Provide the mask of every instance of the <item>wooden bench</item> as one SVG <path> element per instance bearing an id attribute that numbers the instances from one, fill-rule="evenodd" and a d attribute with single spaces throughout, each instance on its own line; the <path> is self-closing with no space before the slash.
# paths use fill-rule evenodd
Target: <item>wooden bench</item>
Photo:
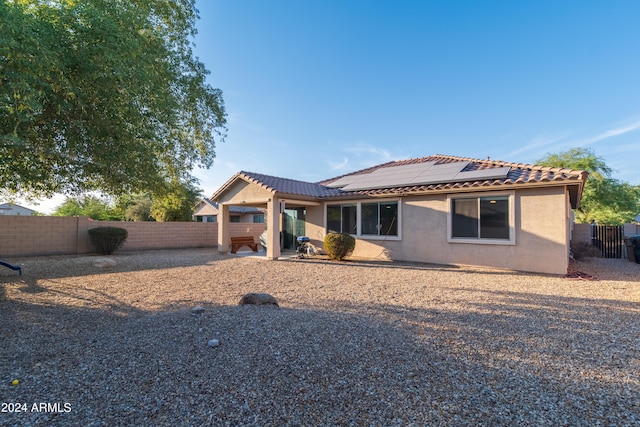
<path id="1" fill-rule="evenodd" d="M 234 254 L 238 251 L 237 250 L 244 246 L 248 246 L 254 252 L 258 252 L 258 246 L 253 237 L 251 236 L 244 236 L 240 237 L 230 237 L 231 243 L 231 253 Z"/>

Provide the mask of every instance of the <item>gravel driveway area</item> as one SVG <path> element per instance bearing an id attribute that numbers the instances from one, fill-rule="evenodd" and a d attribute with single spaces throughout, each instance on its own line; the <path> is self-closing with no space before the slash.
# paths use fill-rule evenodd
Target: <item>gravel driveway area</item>
<path id="1" fill-rule="evenodd" d="M 94 267 L 95 256 L 32 257 L 5 260 L 23 265 L 24 274 L 0 267 L 0 426 L 277 426 L 640 426 L 640 265 L 623 260 L 588 259 L 578 264 L 579 270 L 599 278 L 594 281 L 475 268 L 421 264 L 359 261 L 334 262 L 319 258 L 274 261 L 246 256 L 220 255 L 207 249 L 126 253 L 110 256 L 118 265 L 107 268 Z M 281 306 L 237 306 L 242 294 L 262 291 L 274 296 Z M 212 338 L 220 341 L 217 347 L 207 345 Z M 194 307 L 203 307 L 201 314 L 192 314 Z"/>

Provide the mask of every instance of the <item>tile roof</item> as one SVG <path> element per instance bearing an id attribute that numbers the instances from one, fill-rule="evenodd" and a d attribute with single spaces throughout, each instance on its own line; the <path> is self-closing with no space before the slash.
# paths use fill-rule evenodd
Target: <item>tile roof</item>
<path id="1" fill-rule="evenodd" d="M 344 177 L 370 173 L 381 168 L 392 167 L 428 162 L 435 162 L 439 164 L 458 162 L 469 162 L 462 172 L 506 167 L 510 168 L 505 178 L 497 179 L 493 178 L 451 182 L 434 183 L 406 186 L 396 186 L 388 188 L 368 189 L 346 192 L 340 195 L 357 196 L 393 194 L 402 194 L 422 192 L 470 189 L 480 189 L 488 187 L 523 184 L 563 183 L 567 184 L 574 183 L 581 186 L 589 174 L 585 171 L 578 171 L 569 169 L 539 166 L 521 163 L 513 163 L 488 159 L 484 160 L 462 157 L 436 154 L 432 156 L 390 162 L 368 168 L 358 171 L 319 182 L 320 185 L 329 185 Z"/>
<path id="2" fill-rule="evenodd" d="M 236 175 L 245 179 L 250 182 L 260 186 L 270 191 L 275 192 L 298 196 L 316 198 L 322 198 L 334 196 L 343 193 L 341 190 L 325 186 L 320 184 L 278 177 L 251 172 L 241 171 Z"/>
<path id="3" fill-rule="evenodd" d="M 432 156 L 389 162 L 315 183 L 308 182 L 243 171 L 236 174 L 215 193 L 212 198 L 222 193 L 231 183 L 240 178 L 273 192 L 307 198 L 319 199 L 376 196 L 431 192 L 478 190 L 515 185 L 543 185 L 547 183 L 552 184 L 575 184 L 578 188 L 578 195 L 587 176 L 587 172 L 561 168 L 548 167 L 486 159 L 486 160 L 436 154 Z M 341 178 L 358 175 L 368 174 L 380 169 L 421 163 L 433 162 L 437 165 L 456 162 L 468 162 L 462 172 L 510 167 L 504 178 L 474 179 L 462 181 L 434 183 L 415 185 L 405 185 L 391 186 L 387 188 L 363 189 L 351 191 L 346 191 L 329 185 Z"/>

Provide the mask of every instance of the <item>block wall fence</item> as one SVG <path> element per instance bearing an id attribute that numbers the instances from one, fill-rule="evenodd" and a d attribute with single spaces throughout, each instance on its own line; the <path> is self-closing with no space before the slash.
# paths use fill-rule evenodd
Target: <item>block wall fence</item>
<path id="1" fill-rule="evenodd" d="M 95 221 L 85 217 L 18 216 L 0 216 L 0 257 L 81 254 L 95 253 L 95 249 L 89 240 L 88 230 L 95 227 L 108 226 L 120 227 L 128 230 L 128 239 L 118 251 L 128 251 L 187 248 L 217 248 L 218 223 L 188 222 L 137 222 Z M 230 223 L 230 236 L 253 236 L 258 242 L 260 234 L 265 231 L 265 224 L 241 223 Z"/>
<path id="2" fill-rule="evenodd" d="M 591 224 L 574 224 L 572 232 L 572 243 L 587 243 L 591 244 L 592 231 Z M 627 237 L 638 235 L 640 235 L 640 224 L 624 224 L 623 231 L 624 236 Z"/>

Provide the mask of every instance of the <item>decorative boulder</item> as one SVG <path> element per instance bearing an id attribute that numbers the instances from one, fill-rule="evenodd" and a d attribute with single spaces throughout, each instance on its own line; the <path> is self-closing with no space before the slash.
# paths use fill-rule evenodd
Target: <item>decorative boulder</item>
<path id="1" fill-rule="evenodd" d="M 248 293 L 243 296 L 239 301 L 239 305 L 245 305 L 249 304 L 258 305 L 275 305 L 276 307 L 280 307 L 277 301 L 273 296 L 265 293 Z"/>
<path id="2" fill-rule="evenodd" d="M 93 264 L 95 267 L 104 268 L 114 267 L 117 265 L 116 261 L 110 258 L 107 258 L 102 257 L 94 259 Z"/>
<path id="3" fill-rule="evenodd" d="M 195 316 L 203 314 L 205 310 L 203 307 L 198 306 L 191 309 L 192 316 L 193 315 Z"/>

